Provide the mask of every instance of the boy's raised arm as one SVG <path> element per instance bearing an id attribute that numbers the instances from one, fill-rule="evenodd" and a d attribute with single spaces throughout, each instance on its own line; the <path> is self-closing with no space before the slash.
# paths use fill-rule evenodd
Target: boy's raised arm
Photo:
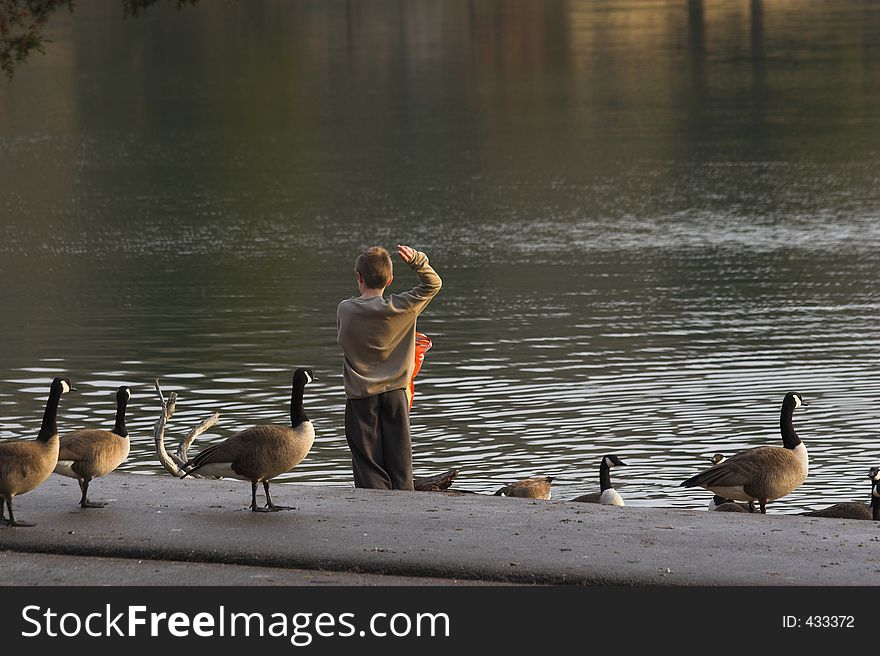
<path id="1" fill-rule="evenodd" d="M 420 283 L 417 287 L 400 295 L 407 299 L 412 306 L 420 311 L 439 291 L 442 285 L 442 280 L 430 265 L 426 254 L 405 245 L 398 245 L 397 248 L 399 257 L 412 268 L 419 277 Z"/>

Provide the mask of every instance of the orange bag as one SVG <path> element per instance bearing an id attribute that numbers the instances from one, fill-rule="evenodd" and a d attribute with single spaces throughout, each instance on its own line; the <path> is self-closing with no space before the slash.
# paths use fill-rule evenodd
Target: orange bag
<path id="1" fill-rule="evenodd" d="M 408 393 L 409 409 L 412 405 L 414 396 L 414 380 L 420 371 L 427 351 L 432 347 L 432 340 L 420 332 L 416 332 L 415 337 L 415 352 L 413 373 L 409 385 Z"/>

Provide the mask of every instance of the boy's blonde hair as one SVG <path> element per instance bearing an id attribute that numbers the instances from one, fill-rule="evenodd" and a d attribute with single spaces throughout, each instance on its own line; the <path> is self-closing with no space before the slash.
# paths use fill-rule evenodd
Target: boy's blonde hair
<path id="1" fill-rule="evenodd" d="M 390 283 L 393 270 L 391 257 L 387 250 L 380 246 L 373 246 L 358 256 L 355 267 L 355 272 L 361 275 L 367 288 L 374 289 L 384 289 Z"/>

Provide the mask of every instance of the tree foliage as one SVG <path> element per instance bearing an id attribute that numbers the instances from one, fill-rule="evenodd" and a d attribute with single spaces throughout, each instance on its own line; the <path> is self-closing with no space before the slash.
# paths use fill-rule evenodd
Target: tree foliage
<path id="1" fill-rule="evenodd" d="M 24 62 L 33 51 L 44 53 L 46 44 L 51 41 L 41 34 L 50 17 L 58 10 L 64 8 L 73 13 L 75 5 L 74 0 L 0 0 L 0 66 L 7 77 L 11 79 L 17 67 Z M 124 16 L 137 17 L 140 13 L 161 0 L 122 0 Z M 179 8 L 185 5 L 196 5 L 200 0 L 174 0 Z"/>

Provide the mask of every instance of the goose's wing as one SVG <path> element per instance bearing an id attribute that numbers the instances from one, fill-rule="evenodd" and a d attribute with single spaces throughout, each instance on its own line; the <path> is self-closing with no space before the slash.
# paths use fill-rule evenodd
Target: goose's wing
<path id="1" fill-rule="evenodd" d="M 8 442 L 0 443 L 0 464 L 19 460 L 24 458 L 28 458 L 32 457 L 36 450 L 36 441 L 30 440 L 20 440 Z"/>
<path id="2" fill-rule="evenodd" d="M 601 492 L 596 492 L 583 495 L 571 500 L 575 502 L 596 503 L 600 503 Z"/>
<path id="3" fill-rule="evenodd" d="M 59 460 L 72 461 L 78 461 L 90 458 L 95 450 L 113 446 L 122 438 L 108 431 L 93 429 L 83 429 L 72 432 L 60 437 Z"/>
<path id="4" fill-rule="evenodd" d="M 0 444 L 0 479 L 7 481 L 14 481 L 27 476 L 30 469 L 29 464 L 34 455 L 35 451 L 33 447 L 33 442 L 9 442 Z"/>
<path id="5" fill-rule="evenodd" d="M 872 519 L 872 510 L 870 505 L 859 502 L 844 502 L 835 504 L 824 509 L 803 513 L 805 516 L 835 518 L 856 519 Z"/>
<path id="6" fill-rule="evenodd" d="M 216 463 L 235 462 L 255 451 L 271 446 L 278 437 L 280 431 L 284 431 L 283 427 L 272 425 L 259 425 L 247 429 L 238 433 L 215 445 L 210 446 L 202 451 L 187 464 L 191 467 L 190 472 L 209 463 Z"/>
<path id="7" fill-rule="evenodd" d="M 509 490 L 508 495 L 538 497 L 548 496 L 551 485 L 551 478 L 530 478 L 518 481 L 508 486 Z"/>
<path id="8" fill-rule="evenodd" d="M 711 467 L 683 482 L 680 486 L 685 487 L 693 487 L 698 486 L 706 488 L 719 487 L 734 487 L 745 486 L 765 476 L 768 471 L 772 471 L 787 464 L 791 459 L 791 452 L 787 449 L 780 447 L 757 447 L 737 454 L 716 465 Z"/>

